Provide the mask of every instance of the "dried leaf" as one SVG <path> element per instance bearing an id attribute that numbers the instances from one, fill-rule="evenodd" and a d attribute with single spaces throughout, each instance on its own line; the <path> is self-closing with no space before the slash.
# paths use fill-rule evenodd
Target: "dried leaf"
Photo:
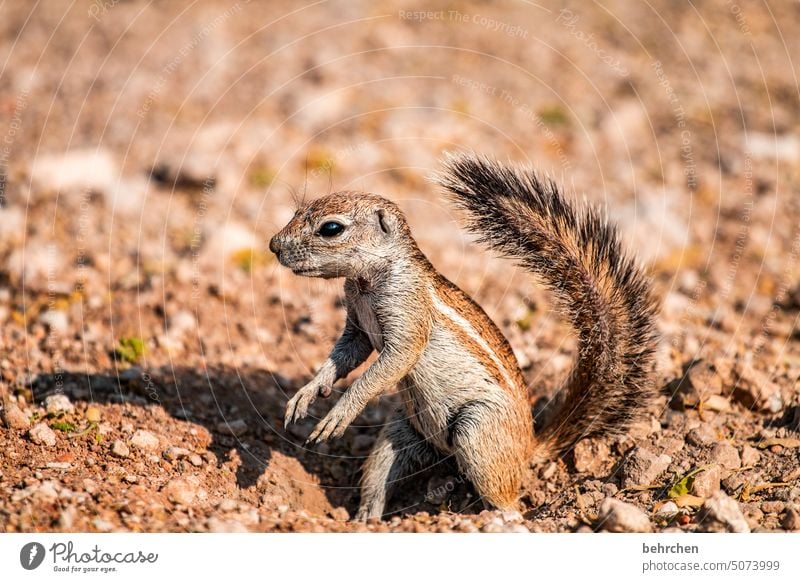
<path id="1" fill-rule="evenodd" d="M 794 438 L 772 438 L 764 440 L 757 445 L 759 449 L 765 449 L 775 445 L 779 445 L 788 448 L 795 448 L 800 447 L 800 439 Z"/>
<path id="2" fill-rule="evenodd" d="M 689 494 L 684 494 L 672 499 L 680 508 L 697 508 L 702 506 L 706 499 L 696 496 Z"/>

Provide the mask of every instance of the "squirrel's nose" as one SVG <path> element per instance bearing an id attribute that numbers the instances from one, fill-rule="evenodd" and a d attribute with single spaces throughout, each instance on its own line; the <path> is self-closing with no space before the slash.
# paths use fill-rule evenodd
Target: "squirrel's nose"
<path id="1" fill-rule="evenodd" d="M 280 253 L 280 242 L 277 234 L 270 239 L 269 246 L 270 251 L 274 253 L 278 257 Z"/>

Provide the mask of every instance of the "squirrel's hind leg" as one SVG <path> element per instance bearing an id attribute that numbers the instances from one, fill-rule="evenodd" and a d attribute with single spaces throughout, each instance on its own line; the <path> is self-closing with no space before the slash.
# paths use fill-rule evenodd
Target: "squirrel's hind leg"
<path id="1" fill-rule="evenodd" d="M 363 475 L 361 481 L 361 500 L 356 519 L 363 521 L 371 517 L 382 517 L 386 503 L 398 481 L 411 476 L 414 472 L 426 469 L 440 458 L 439 453 L 420 436 L 410 424 L 402 409 L 398 409 L 392 416 L 382 430 L 363 468 Z"/>
<path id="2" fill-rule="evenodd" d="M 512 427 L 514 412 L 482 402 L 476 401 L 463 405 L 450 425 L 450 437 L 454 454 L 460 470 L 473 485 L 485 504 L 504 511 L 516 511 L 524 471 L 527 465 L 527 456 L 530 449 L 531 429 L 524 422 Z"/>

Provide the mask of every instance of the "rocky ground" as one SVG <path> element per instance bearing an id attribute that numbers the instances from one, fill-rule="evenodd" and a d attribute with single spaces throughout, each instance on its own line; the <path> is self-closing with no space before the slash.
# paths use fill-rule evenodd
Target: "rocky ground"
<path id="1" fill-rule="evenodd" d="M 800 137 L 796 56 L 800 53 L 800 5 L 715 2 L 633 4 L 619 0 L 602 6 L 467 2 L 449 5 L 374 3 L 247 3 L 49 2 L 44 6 L 9 1 L 0 6 L 0 189 L 0 531 L 768 531 L 800 529 L 800 284 Z M 647 420 L 622 439 L 581 441 L 567 456 L 531 470 L 523 488 L 519 515 L 486 511 L 449 459 L 404 483 L 384 521 L 350 522 L 357 505 L 359 469 L 397 396 L 373 401 L 340 440 L 309 448 L 301 443 L 337 397 L 313 405 L 313 418 L 283 430 L 284 404 L 322 362 L 344 321 L 339 283 L 295 278 L 273 262 L 264 243 L 292 214 L 295 196 L 363 188 L 394 198 L 406 211 L 420 245 L 439 269 L 477 299 L 509 337 L 529 382 L 532 408 L 552 397 L 570 364 L 575 342 L 540 290 L 523 272 L 483 252 L 464 235 L 445 200 L 425 180 L 442 151 L 460 147 L 533 163 L 594 203 L 604 204 L 651 273 L 663 305 L 659 323 L 663 336 L 655 378 L 662 395 Z"/>

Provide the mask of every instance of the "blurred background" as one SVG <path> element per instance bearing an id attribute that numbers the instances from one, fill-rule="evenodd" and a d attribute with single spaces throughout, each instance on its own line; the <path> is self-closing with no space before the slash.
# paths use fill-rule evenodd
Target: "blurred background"
<path id="1" fill-rule="evenodd" d="M 340 443 L 309 452 L 298 445 L 313 427 L 313 419 L 287 433 L 280 427 L 284 403 L 323 360 L 343 323 L 340 283 L 296 278 L 273 262 L 265 243 L 293 214 L 296 199 L 345 189 L 375 191 L 404 208 L 420 245 L 439 269 L 477 299 L 509 337 L 531 384 L 531 400 L 553 391 L 570 364 L 573 341 L 530 278 L 472 244 L 439 192 L 426 180 L 445 150 L 471 150 L 533 165 L 576 195 L 603 206 L 651 273 L 663 303 L 659 386 L 674 388 L 691 362 L 700 358 L 719 379 L 710 392 L 750 413 L 752 437 L 766 418 L 790 418 L 797 397 L 800 224 L 800 113 L 797 76 L 800 53 L 800 3 L 745 0 L 682 2 L 262 2 L 97 0 L 2 3 L 0 17 L 0 392 L 30 420 L 53 390 L 80 402 L 73 428 L 87 427 L 86 410 L 99 403 L 107 436 L 68 453 L 96 460 L 79 471 L 110 472 L 127 493 L 157 466 L 107 460 L 108 447 L 145 426 L 168 444 L 184 438 L 230 466 L 227 478 L 204 473 L 216 485 L 192 485 L 212 515 L 222 491 L 268 515 L 288 506 L 321 515 L 357 503 L 357 469 L 389 407 L 374 405 Z M 100 500 L 91 519 L 83 511 L 5 516 L 7 528 L 200 528 L 180 511 L 165 516 L 108 509 Z M 6 458 L 5 486 L 25 489 L 26 469 Z M 289 518 L 258 518 L 250 527 L 281 527 Z M 165 500 L 170 476 L 151 477 Z M 6 434 L 0 457 L 22 445 Z M 553 530 L 570 527 L 554 515 Z"/>

